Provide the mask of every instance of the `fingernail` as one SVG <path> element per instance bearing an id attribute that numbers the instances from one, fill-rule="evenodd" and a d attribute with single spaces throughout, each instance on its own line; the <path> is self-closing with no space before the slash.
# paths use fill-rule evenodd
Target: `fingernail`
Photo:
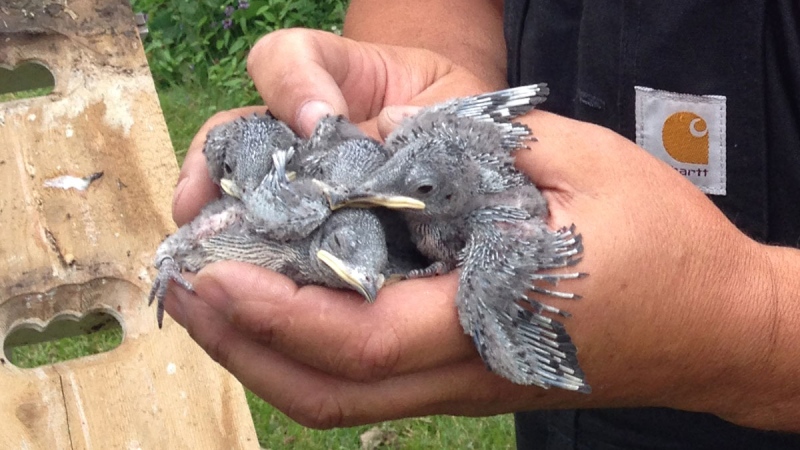
<path id="1" fill-rule="evenodd" d="M 310 135 L 319 120 L 325 116 L 330 115 L 334 113 L 333 107 L 327 102 L 316 100 L 311 100 L 302 105 L 297 114 L 297 123 L 301 130 L 306 136 Z"/>
<path id="2" fill-rule="evenodd" d="M 404 119 L 413 115 L 417 113 L 421 108 L 414 106 L 389 106 L 383 109 L 387 119 L 395 125 L 399 125 Z"/>

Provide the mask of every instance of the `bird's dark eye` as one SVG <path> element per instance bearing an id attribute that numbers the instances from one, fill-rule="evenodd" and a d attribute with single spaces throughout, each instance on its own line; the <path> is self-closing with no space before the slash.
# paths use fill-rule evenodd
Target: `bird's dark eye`
<path id="1" fill-rule="evenodd" d="M 336 246 L 341 247 L 342 245 L 339 239 L 338 235 L 334 235 L 334 244 L 335 242 Z"/>
<path id="2" fill-rule="evenodd" d="M 223 167 L 226 173 L 231 173 L 232 171 L 232 170 L 231 166 L 227 163 L 225 163 Z"/>
<path id="3" fill-rule="evenodd" d="M 433 189 L 432 185 L 425 184 L 420 186 L 416 188 L 417 193 L 422 194 L 426 194 L 430 193 Z"/>

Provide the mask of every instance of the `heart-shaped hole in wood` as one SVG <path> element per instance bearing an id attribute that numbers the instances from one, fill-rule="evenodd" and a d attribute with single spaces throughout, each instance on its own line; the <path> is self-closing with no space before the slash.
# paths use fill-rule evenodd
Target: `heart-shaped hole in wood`
<path id="1" fill-rule="evenodd" d="M 52 92 L 55 86 L 55 79 L 52 72 L 43 64 L 37 61 L 25 61 L 12 68 L 7 65 L 0 64 L 0 102 L 4 102 L 21 99 L 48 95 Z"/>
<path id="2" fill-rule="evenodd" d="M 43 290 L 31 290 L 6 299 L 0 298 L 0 344 L 2 363 L 31 367 L 108 351 L 120 345 L 131 324 L 130 314 L 140 309 L 146 300 L 145 295 L 140 287 L 127 280 L 114 277 L 99 277 L 83 283 L 64 284 Z M 32 274 L 27 279 L 18 281 L 18 286 L 33 285 L 49 280 L 50 274 Z"/>
<path id="3" fill-rule="evenodd" d="M 69 313 L 60 314 L 43 326 L 36 322 L 20 324 L 12 329 L 3 343 L 6 362 L 25 368 L 31 368 L 79 358 L 112 350 L 121 344 L 123 335 L 121 326 L 115 315 L 103 310 L 94 310 L 80 317 Z"/>

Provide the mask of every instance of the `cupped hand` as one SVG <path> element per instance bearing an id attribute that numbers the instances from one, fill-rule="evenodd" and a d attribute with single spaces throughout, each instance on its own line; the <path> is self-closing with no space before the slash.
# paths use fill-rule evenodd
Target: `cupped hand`
<path id="1" fill-rule="evenodd" d="M 365 304 L 355 294 L 316 287 L 298 288 L 289 278 L 249 265 L 225 261 L 207 266 L 194 279 L 196 295 L 174 289 L 168 297 L 167 310 L 209 354 L 257 394 L 302 424 L 324 428 L 436 413 L 481 415 L 537 408 L 632 406 L 666 406 L 714 413 L 754 426 L 753 418 L 735 414 L 747 397 L 752 365 L 768 345 L 770 309 L 761 307 L 770 282 L 768 262 L 762 247 L 739 232 L 707 198 L 672 169 L 609 130 L 536 111 L 524 118 L 540 141 L 517 153 L 517 165 L 538 184 L 550 202 L 552 228 L 574 224 L 584 237 L 585 258 L 576 268 L 591 275 L 584 279 L 565 282 L 560 288 L 583 295 L 582 301 L 547 299 L 574 316 L 563 321 L 579 349 L 579 359 L 594 392 L 590 395 L 514 385 L 489 372 L 460 328 L 454 305 L 457 275 L 401 282 L 384 288 L 373 305 Z M 322 32 L 290 31 L 271 35 L 255 47 L 248 67 L 272 112 L 306 135 L 319 114 L 344 112 L 373 133 L 384 132 L 392 121 L 378 115 L 386 106 L 423 104 L 496 88 L 426 51 L 360 44 Z M 190 218 L 204 199 L 204 187 L 177 193 L 175 220 Z M 202 179 L 200 142 L 195 142 L 184 166 L 184 177 Z"/>

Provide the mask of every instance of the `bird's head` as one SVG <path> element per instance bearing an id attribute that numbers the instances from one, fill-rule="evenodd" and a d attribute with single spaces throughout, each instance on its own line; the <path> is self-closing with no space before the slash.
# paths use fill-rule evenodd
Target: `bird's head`
<path id="1" fill-rule="evenodd" d="M 357 139 L 364 139 L 368 137 L 354 124 L 345 117 L 341 115 L 328 115 L 319 120 L 315 128 L 306 143 L 305 151 L 311 153 L 322 152 L 326 153 L 333 149 L 345 141 Z"/>
<path id="2" fill-rule="evenodd" d="M 213 181 L 221 186 L 229 195 L 240 197 L 244 193 L 257 187 L 272 168 L 272 154 L 278 150 L 288 150 L 297 144 L 298 138 L 290 128 L 270 115 L 258 115 L 254 115 L 219 125 L 209 131 L 203 151 L 206 157 L 210 175 Z"/>
<path id="3" fill-rule="evenodd" d="M 343 141 L 336 143 L 334 147 L 324 148 L 312 154 L 308 154 L 300 160 L 304 176 L 312 177 L 332 186 L 351 188 L 358 186 L 366 178 L 376 172 L 389 159 L 389 152 L 380 142 L 362 135 L 360 138 L 349 138 Z"/>
<path id="4" fill-rule="evenodd" d="M 239 119 L 237 120 L 217 125 L 208 132 L 203 149 L 203 153 L 206 159 L 210 177 L 214 183 L 219 185 L 222 179 L 232 173 L 233 169 L 236 165 L 236 156 L 237 137 L 240 133 L 243 120 Z"/>
<path id="5" fill-rule="evenodd" d="M 354 209 L 347 209 L 335 212 L 324 224 L 312 248 L 313 255 L 323 269 L 332 272 L 341 282 L 341 287 L 348 287 L 357 291 L 369 302 L 374 302 L 378 291 L 383 286 L 385 279 L 383 273 L 388 263 L 388 255 L 383 228 L 376 216 L 369 211 Z"/>
<path id="6" fill-rule="evenodd" d="M 441 138 L 413 139 L 403 147 L 384 165 L 359 186 L 331 199 L 331 206 L 335 208 L 347 205 L 356 206 L 373 205 L 396 209 L 418 210 L 420 214 L 442 216 L 458 214 L 477 189 L 480 182 L 479 168 L 466 156 L 462 143 L 453 140 Z"/>

